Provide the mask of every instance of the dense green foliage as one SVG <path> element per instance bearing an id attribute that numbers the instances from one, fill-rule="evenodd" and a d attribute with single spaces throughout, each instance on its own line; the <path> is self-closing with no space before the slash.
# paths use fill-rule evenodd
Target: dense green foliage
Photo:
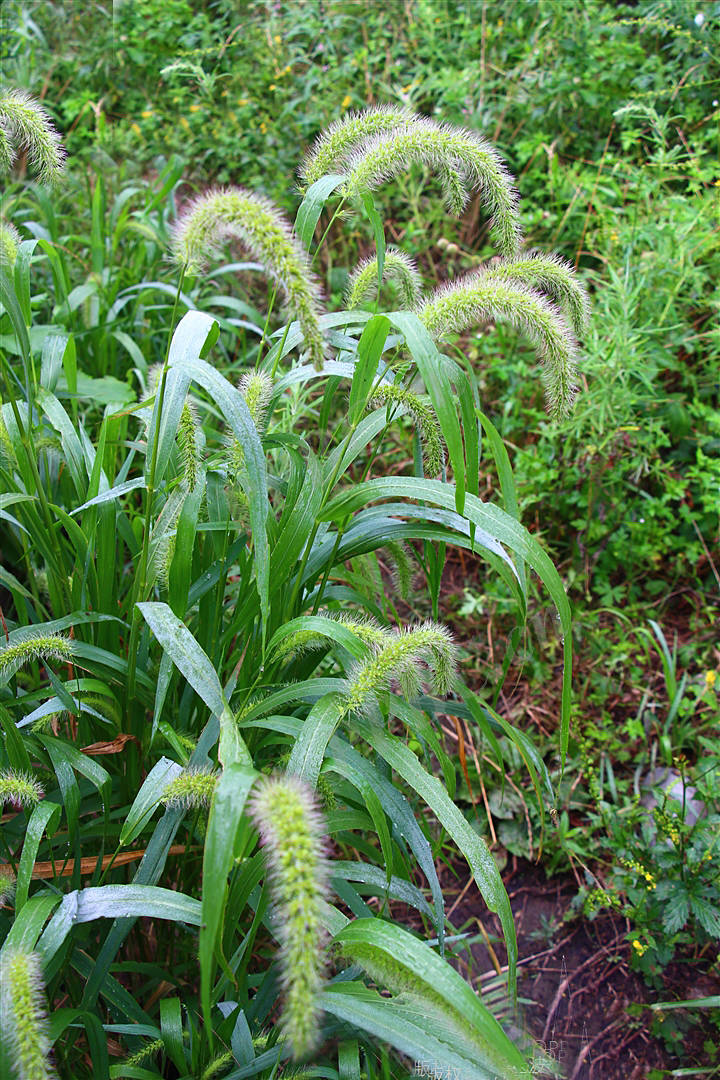
<path id="1" fill-rule="evenodd" d="M 386 1047 L 425 1062 L 452 1048 L 467 1076 L 523 1068 L 521 1053 L 441 955 L 455 951 L 436 867 L 464 855 L 488 905 L 499 913 L 513 973 L 513 927 L 507 897 L 485 843 L 542 860 L 548 873 L 572 869 L 579 884 L 574 913 L 611 909 L 629 917 L 628 958 L 658 991 L 672 957 L 712 958 L 720 935 L 717 643 L 720 458 L 717 187 L 720 4 L 418 0 L 401 5 L 128 0 L 114 6 L 12 3 L 3 6 L 3 80 L 43 98 L 71 156 L 67 176 L 49 190 L 22 151 L 3 201 L 4 312 L 0 317 L 0 603 L 6 640 L 0 655 L 3 971 L 28 969 L 27 1008 L 63 1001 L 26 1052 L 41 1059 L 49 1039 L 61 1076 L 268 1076 L 309 1035 L 299 1018 L 326 1014 L 316 1059 L 330 1076 L 389 1075 Z M 581 339 L 580 394 L 566 417 L 550 418 L 533 348 L 508 313 L 524 296 L 513 284 L 511 217 L 499 261 L 482 190 L 455 219 L 446 212 L 463 183 L 419 165 L 350 203 L 337 179 L 297 189 L 297 162 L 329 122 L 379 102 L 465 127 L 494 143 L 517 182 L 526 245 L 567 259 L 591 294 L 591 318 L 584 325 L 581 296 L 540 285 L 553 312 L 562 308 Z M 329 866 L 298 878 L 312 916 L 294 938 L 279 931 L 268 904 L 293 890 L 273 869 L 273 842 L 248 796 L 259 775 L 284 770 L 315 789 L 331 844 Z M 247 246 L 219 245 L 201 273 L 171 266 L 179 221 L 202 205 Z M 247 191 L 270 198 L 290 216 L 313 271 L 304 293 L 290 233 L 266 243 L 271 221 Z M 476 290 L 435 343 L 443 285 Z M 390 917 L 398 902 L 413 908 L 418 941 Z M 558 719 L 544 728 L 527 706 L 541 696 Z M 209 186 L 230 184 L 244 192 L 193 203 Z M 576 651 L 573 713 L 561 668 Z M 678 1053 L 686 1024 L 665 1024 L 667 1046 Z M 449 742 L 442 716 L 452 715 L 466 742 Z M 307 950 L 311 925 L 323 954 Z M 284 986 L 285 1018 L 273 1007 Z"/>

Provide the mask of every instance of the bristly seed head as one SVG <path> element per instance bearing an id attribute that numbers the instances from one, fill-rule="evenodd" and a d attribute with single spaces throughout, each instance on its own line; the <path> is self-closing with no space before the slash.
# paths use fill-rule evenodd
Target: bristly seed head
<path id="1" fill-rule="evenodd" d="M 4 950 L 0 962 L 0 1032 L 17 1080 L 49 1080 L 57 1076 L 49 1061 L 50 1050 L 42 974 L 42 964 L 39 954 L 20 948 Z"/>
<path id="2" fill-rule="evenodd" d="M 8 272 L 12 267 L 16 260 L 18 247 L 21 242 L 20 234 L 14 226 L 8 222 L 0 221 L 0 266 Z"/>
<path id="3" fill-rule="evenodd" d="M 218 779 L 218 775 L 207 768 L 200 768 L 190 767 L 185 769 L 174 778 L 165 789 L 160 801 L 165 805 L 173 809 L 207 808 L 210 804 Z"/>
<path id="4" fill-rule="evenodd" d="M 517 209 L 518 196 L 511 179 L 499 155 L 492 145 L 476 133 L 447 125 L 439 125 L 428 119 L 416 118 L 404 125 L 371 137 L 354 146 L 346 156 L 343 168 L 347 178 L 342 192 L 346 198 L 354 198 L 378 188 L 385 182 L 407 172 L 413 164 L 424 164 L 439 173 L 444 188 L 446 203 L 450 211 L 459 215 L 471 191 L 478 191 L 492 218 L 491 233 L 501 253 L 508 257 L 515 257 L 520 246 L 521 229 Z"/>
<path id="5" fill-rule="evenodd" d="M 444 464 L 444 454 L 441 430 L 432 406 L 416 394 L 397 385 L 384 383 L 377 387 L 368 403 L 368 408 L 386 405 L 395 405 L 412 416 L 418 430 L 422 445 L 424 467 L 426 475 L 432 477 L 439 474 Z"/>
<path id="6" fill-rule="evenodd" d="M 481 270 L 437 289 L 415 312 L 434 337 L 438 338 L 447 333 L 458 332 L 484 321 L 508 321 L 529 338 L 539 354 L 542 363 L 548 412 L 555 418 L 569 414 L 576 391 L 576 368 L 577 342 L 570 328 L 555 307 L 540 294 L 517 280 L 504 281 L 493 276 L 490 271 Z"/>
<path id="7" fill-rule="evenodd" d="M 260 780 L 252 793 L 249 808 L 265 849 L 273 900 L 277 917 L 277 934 L 281 943 L 282 974 L 285 991 L 281 1025 L 296 1059 L 306 1057 L 317 1044 L 321 1014 L 321 992 L 324 981 L 326 934 L 322 919 L 322 908 L 326 893 L 328 872 L 324 851 L 324 823 L 311 788 L 295 777 L 279 775 Z"/>
<path id="8" fill-rule="evenodd" d="M 548 255 L 535 251 L 525 251 L 513 260 L 503 260 L 485 270 L 487 278 L 509 281 L 518 281 L 546 295 L 555 303 L 566 309 L 574 332 L 580 337 L 587 327 L 590 307 L 586 288 L 577 276 L 571 264 L 557 255 Z"/>
<path id="9" fill-rule="evenodd" d="M 299 170 L 299 175 L 306 186 L 310 186 L 324 175 L 339 168 L 350 149 L 358 143 L 370 136 L 389 131 L 412 121 L 415 117 L 411 111 L 405 108 L 392 105 L 383 105 L 358 112 L 349 112 L 341 119 L 333 122 L 326 131 L 319 136 L 305 158 Z"/>
<path id="10" fill-rule="evenodd" d="M 65 154 L 56 131 L 46 110 L 33 98 L 24 91 L 9 90 L 0 94 L 0 174 L 9 172 L 15 160 L 18 150 L 25 151 L 32 167 L 37 170 L 40 183 L 52 183 L 59 179 L 63 169 Z"/>
<path id="11" fill-rule="evenodd" d="M 422 279 L 415 263 L 405 252 L 390 244 L 385 251 L 382 281 L 395 280 L 399 287 L 402 303 L 407 307 L 412 307 L 419 301 L 422 290 Z M 378 281 L 377 256 L 371 256 L 360 263 L 350 276 L 345 295 L 345 306 L 349 309 L 355 308 L 377 294 Z"/>
<path id="12" fill-rule="evenodd" d="M 220 240 L 229 235 L 238 238 L 271 278 L 276 281 L 284 293 L 290 315 L 298 320 L 311 358 L 316 368 L 321 369 L 324 361 L 325 343 L 319 321 L 321 294 L 319 286 L 312 273 L 307 254 L 295 237 L 290 226 L 280 211 L 265 198 L 239 188 L 209 192 L 194 202 L 178 221 L 174 233 L 172 248 L 175 260 L 193 274 L 204 269 L 210 259 L 218 255 Z"/>
<path id="13" fill-rule="evenodd" d="M 69 661 L 73 658 L 73 648 L 71 639 L 59 634 L 44 634 L 40 632 L 30 631 L 27 636 L 6 646 L 0 650 L 0 677 L 8 678 L 24 664 L 36 660 L 46 661 L 51 659 Z"/>
<path id="14" fill-rule="evenodd" d="M 421 683 L 423 663 L 428 667 L 435 692 L 442 695 L 448 693 L 452 685 L 456 667 L 456 650 L 449 631 L 443 626 L 428 621 L 415 628 L 394 632 L 390 641 L 371 660 L 357 666 L 351 675 L 346 692 L 346 711 L 366 712 L 376 703 L 377 695 L 387 690 L 395 679 L 400 685 L 401 692 L 410 699 L 418 693 Z"/>
<path id="15" fill-rule="evenodd" d="M 10 803 L 19 808 L 28 808 L 33 807 L 44 797 L 44 790 L 42 786 L 30 773 L 9 768 L 0 769 L 0 806 L 4 803 Z"/>

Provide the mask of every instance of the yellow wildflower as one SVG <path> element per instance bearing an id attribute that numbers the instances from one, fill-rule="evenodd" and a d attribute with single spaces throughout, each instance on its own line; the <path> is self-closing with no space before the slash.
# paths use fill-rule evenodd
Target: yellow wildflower
<path id="1" fill-rule="evenodd" d="M 266 124 L 263 120 L 260 124 L 260 130 L 263 135 L 267 132 L 267 126 Z"/>
<path id="2" fill-rule="evenodd" d="M 343 99 L 341 103 L 341 108 L 347 108 L 351 104 L 352 100 L 351 95 L 346 95 Z"/>
<path id="3" fill-rule="evenodd" d="M 401 94 L 405 94 L 409 93 L 413 86 L 413 83 L 411 83 L 406 86 L 401 88 Z"/>
<path id="4" fill-rule="evenodd" d="M 142 111 L 141 116 L 142 118 L 146 119 L 150 118 L 153 114 L 153 110 L 149 108 L 149 110 Z"/>
<path id="5" fill-rule="evenodd" d="M 270 91 L 274 91 L 276 88 L 276 84 L 272 83 L 271 83 L 268 88 Z"/>
<path id="6" fill-rule="evenodd" d="M 706 685 L 708 689 L 713 689 L 715 685 L 717 678 L 717 672 L 714 670 L 708 670 L 705 674 Z"/>
<path id="7" fill-rule="evenodd" d="M 642 945 L 638 939 L 634 939 L 632 943 L 632 947 L 637 951 L 638 956 L 642 956 L 647 951 L 648 945 Z"/>
<path id="8" fill-rule="evenodd" d="M 142 135 L 141 129 L 137 123 L 132 123 L 131 126 L 131 130 L 136 134 L 140 136 Z"/>
<path id="9" fill-rule="evenodd" d="M 274 40 L 277 45 L 281 44 L 282 39 L 280 35 L 275 35 Z"/>
<path id="10" fill-rule="evenodd" d="M 201 110 L 201 106 L 197 104 L 193 104 L 189 106 L 189 111 L 193 113 L 197 112 Z"/>
<path id="11" fill-rule="evenodd" d="M 238 100 L 238 105 L 240 106 L 244 106 L 248 104 L 248 99 L 246 98 L 242 98 Z"/>
<path id="12" fill-rule="evenodd" d="M 188 133 L 191 129 L 186 117 L 182 116 L 178 119 L 180 124 Z"/>

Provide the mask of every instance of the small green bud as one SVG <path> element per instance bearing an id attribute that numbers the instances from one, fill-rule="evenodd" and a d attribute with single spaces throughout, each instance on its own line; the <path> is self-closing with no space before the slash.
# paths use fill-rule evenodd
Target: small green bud
<path id="1" fill-rule="evenodd" d="M 191 767 L 186 769 L 173 779 L 166 788 L 161 798 L 161 802 L 169 807 L 186 809 L 198 807 L 208 807 L 210 803 L 218 778 L 217 774 L 205 769 Z"/>

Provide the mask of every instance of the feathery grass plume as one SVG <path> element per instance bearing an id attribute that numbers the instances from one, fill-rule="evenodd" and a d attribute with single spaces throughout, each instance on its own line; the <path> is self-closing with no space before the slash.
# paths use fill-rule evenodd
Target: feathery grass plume
<path id="1" fill-rule="evenodd" d="M 0 959 L 0 1030 L 17 1080 L 47 1080 L 57 1075 L 49 1062 L 50 1046 L 45 1006 L 41 959 L 37 953 L 18 948 L 3 953 Z"/>
<path id="2" fill-rule="evenodd" d="M 495 148 L 478 134 L 448 125 L 438 125 L 428 119 L 419 119 L 402 127 L 367 139 L 353 149 L 347 156 L 344 192 L 346 197 L 353 198 L 374 190 L 385 182 L 405 172 L 414 164 L 423 164 L 439 172 L 445 191 L 446 204 L 452 212 L 459 213 L 473 190 L 478 190 L 485 205 L 492 215 L 491 233 L 501 253 L 510 258 L 518 253 L 521 231 L 517 208 L 517 195 L 510 176 Z M 454 179 L 451 187 L 447 182 L 450 176 Z"/>
<path id="3" fill-rule="evenodd" d="M 356 667 L 348 683 L 346 701 L 346 711 L 366 712 L 374 703 L 378 694 L 386 691 L 394 680 L 398 681 L 404 695 L 409 698 L 417 694 L 420 688 L 423 662 L 429 669 L 434 689 L 440 695 L 447 693 L 451 687 L 456 665 L 456 650 L 449 632 L 444 626 L 428 621 L 417 627 L 394 632 L 389 642 L 370 660 Z"/>
<path id="4" fill-rule="evenodd" d="M 368 404 L 368 408 L 375 408 L 390 404 L 397 404 L 411 415 L 420 434 L 425 471 L 428 476 L 436 476 L 441 471 L 444 460 L 443 442 L 440 427 L 431 405 L 421 399 L 418 395 L 395 384 L 381 384 L 377 388 Z"/>
<path id="5" fill-rule="evenodd" d="M 437 289 L 415 312 L 434 337 L 438 338 L 449 332 L 460 332 L 468 327 L 487 320 L 503 320 L 509 322 L 528 337 L 535 347 L 542 361 L 547 407 L 552 416 L 561 417 L 569 413 L 575 394 L 577 342 L 570 328 L 555 307 L 540 294 L 518 281 L 505 282 L 492 277 L 485 271 L 478 271 Z"/>
<path id="6" fill-rule="evenodd" d="M 34 807 L 44 795 L 44 788 L 30 773 L 9 768 L 5 768 L 0 771 L 0 805 L 8 802 L 23 808 Z"/>
<path id="7" fill-rule="evenodd" d="M 191 401 L 187 400 L 183 405 L 177 435 L 177 439 L 180 456 L 183 479 L 190 492 L 194 491 L 199 477 L 201 462 L 200 427 L 196 407 Z"/>
<path id="8" fill-rule="evenodd" d="M 587 327 L 589 316 L 589 300 L 584 284 L 579 280 L 571 264 L 556 254 L 549 255 L 536 251 L 526 251 L 515 259 L 502 261 L 486 269 L 485 273 L 492 279 L 518 281 L 544 294 L 567 311 L 574 332 L 580 337 Z"/>
<path id="9" fill-rule="evenodd" d="M 62 172 L 65 154 L 60 142 L 60 138 L 44 108 L 27 93 L 17 90 L 9 90 L 0 94 L 0 172 L 8 172 L 15 160 L 18 149 L 27 152 L 30 164 L 36 169 L 41 182 L 48 183 L 56 181 Z"/>
<path id="10" fill-rule="evenodd" d="M 327 869 L 324 851 L 324 824 L 311 789 L 296 777 L 277 775 L 258 782 L 251 795 L 249 809 L 265 848 L 272 896 L 277 914 L 277 932 L 281 945 L 282 976 L 284 985 L 284 1001 L 281 1025 L 296 1060 L 307 1056 L 317 1044 L 321 1011 L 320 999 L 324 976 L 324 954 L 325 932 L 322 920 L 322 908 L 327 886 Z"/>
<path id="11" fill-rule="evenodd" d="M 393 245 L 388 245 L 385 254 L 383 272 L 383 280 L 393 280 L 398 283 L 402 302 L 406 307 L 413 307 L 420 298 L 422 290 L 422 279 L 415 263 L 407 254 Z M 377 295 L 378 274 L 377 269 L 377 256 L 371 256 L 360 263 L 350 276 L 345 295 L 345 306 L 349 309 L 355 308 L 367 300 Z"/>
<path id="12" fill-rule="evenodd" d="M 204 808 L 209 806 L 218 780 L 218 775 L 206 768 L 189 767 L 185 769 L 172 780 L 165 789 L 160 800 L 164 805 L 174 809 Z"/>
<path id="13" fill-rule="evenodd" d="M 13 266 L 17 257 L 17 252 L 18 246 L 21 242 L 20 234 L 14 226 L 8 222 L 0 221 L 0 266 L 8 272 Z"/>
<path id="14" fill-rule="evenodd" d="M 60 634 L 51 634 L 33 633 L 32 635 L 6 646 L 0 650 L 0 676 L 8 677 L 24 664 L 36 660 L 46 661 L 52 659 L 71 661 L 73 654 L 73 647 L 70 639 Z"/>
<path id="15" fill-rule="evenodd" d="M 16 881 L 12 869 L 8 866 L 0 867 L 0 906 L 9 902 L 12 898 L 14 893 Z"/>
<path id="16" fill-rule="evenodd" d="M 411 111 L 405 108 L 392 105 L 382 105 L 359 112 L 349 112 L 341 119 L 333 122 L 326 131 L 321 134 L 307 153 L 299 170 L 299 175 L 306 186 L 310 186 L 324 175 L 332 172 L 339 167 L 350 150 L 359 142 L 371 136 L 388 132 L 412 122 L 416 117 Z"/>
<path id="17" fill-rule="evenodd" d="M 299 321 L 307 349 L 317 371 L 323 367 L 325 344 L 319 321 L 321 294 L 319 286 L 312 273 L 307 254 L 296 238 L 281 212 L 267 199 L 238 187 L 210 192 L 201 197 L 182 215 L 176 226 L 172 244 L 174 257 L 192 273 L 201 272 L 209 259 L 217 255 L 220 240 L 227 235 L 236 236 L 284 292 L 290 314 Z"/>

